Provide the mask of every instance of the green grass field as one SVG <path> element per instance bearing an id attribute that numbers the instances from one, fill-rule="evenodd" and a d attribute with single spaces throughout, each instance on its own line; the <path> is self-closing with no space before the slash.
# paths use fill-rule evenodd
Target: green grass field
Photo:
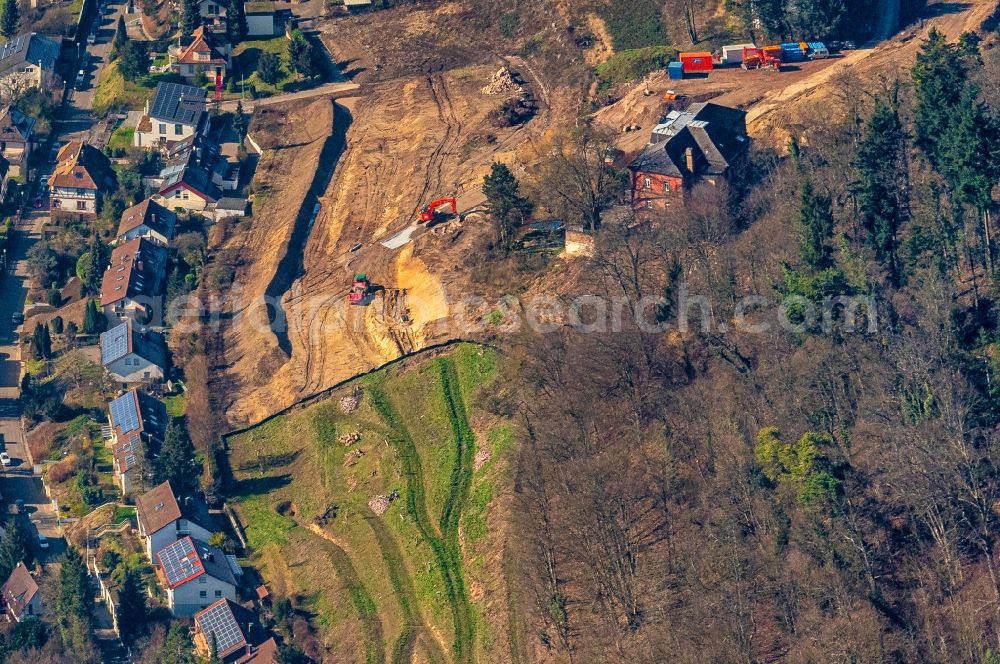
<path id="1" fill-rule="evenodd" d="M 491 611 L 507 611 L 506 592 L 489 603 L 483 587 L 505 587 L 500 567 L 488 569 L 481 562 L 494 551 L 501 534 L 490 531 L 488 515 L 509 479 L 514 436 L 510 424 L 475 408 L 477 390 L 497 380 L 498 360 L 494 353 L 469 343 L 435 359 L 409 361 L 405 368 L 393 367 L 364 378 L 332 396 L 230 438 L 230 464 L 234 474 L 233 503 L 245 525 L 254 563 L 276 592 L 309 594 L 323 641 L 331 648 L 351 647 L 367 662 L 407 662 L 415 658 L 431 662 L 491 661 L 490 648 L 506 647 L 503 633 L 492 634 Z M 358 408 L 349 414 L 340 410 L 339 399 L 358 387 L 362 395 Z M 377 495 L 393 497 L 385 514 L 377 516 L 368 502 Z M 476 472 L 473 461 L 480 446 L 490 451 L 490 459 Z M 344 446 L 339 438 L 358 432 L 359 442 Z M 325 552 L 299 565 L 309 549 Z"/>

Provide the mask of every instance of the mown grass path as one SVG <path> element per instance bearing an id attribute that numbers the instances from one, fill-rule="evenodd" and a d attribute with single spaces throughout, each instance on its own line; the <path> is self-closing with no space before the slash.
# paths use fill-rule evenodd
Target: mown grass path
<path id="1" fill-rule="evenodd" d="M 361 581 L 349 556 L 340 546 L 317 534 L 318 543 L 322 546 L 335 569 L 339 578 L 346 588 L 361 622 L 364 635 L 364 652 L 366 664 L 384 664 L 386 657 L 382 627 L 376 606 L 371 596 Z"/>
<path id="2" fill-rule="evenodd" d="M 471 611 L 464 586 L 461 557 L 457 545 L 457 527 L 450 538 L 447 533 L 438 535 L 428 515 L 421 460 L 412 438 L 392 403 L 378 385 L 372 385 L 367 391 L 375 409 L 388 427 L 387 437 L 390 443 L 399 453 L 407 485 L 406 496 L 407 510 L 414 519 L 420 535 L 430 546 L 434 554 L 435 562 L 443 578 L 447 600 L 451 609 L 455 630 L 455 636 L 452 648 L 457 662 L 471 662 L 473 646 L 473 628 Z M 461 502 L 453 487 L 448 501 L 456 515 L 461 515 Z M 459 454 L 459 460 L 466 456 Z M 471 465 L 471 458 L 465 461 Z M 446 387 L 446 393 L 452 390 Z"/>

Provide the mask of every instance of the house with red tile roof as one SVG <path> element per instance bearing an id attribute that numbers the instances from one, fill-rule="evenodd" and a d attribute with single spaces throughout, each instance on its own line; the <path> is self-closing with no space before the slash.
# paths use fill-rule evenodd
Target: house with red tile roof
<path id="1" fill-rule="evenodd" d="M 110 402 L 108 410 L 111 435 L 110 439 L 115 479 L 123 495 L 129 494 L 136 490 L 142 490 L 151 472 L 149 453 L 158 450 L 164 439 L 168 417 L 164 402 L 133 388 Z"/>
<path id="2" fill-rule="evenodd" d="M 121 243 L 133 240 L 140 237 L 165 247 L 169 246 L 173 238 L 177 218 L 176 214 L 148 198 L 125 210 L 122 214 L 116 235 L 115 243 Z"/>
<path id="3" fill-rule="evenodd" d="M 211 537 L 212 527 L 211 518 L 204 503 L 195 496 L 176 497 L 169 482 L 164 482 L 136 499 L 137 520 L 140 539 L 143 541 L 147 555 L 152 562 L 156 562 L 155 553 L 182 537 L 191 535 L 200 540 L 206 540 Z"/>
<path id="4" fill-rule="evenodd" d="M 50 191 L 50 205 L 52 213 L 65 213 L 83 216 L 95 216 L 98 211 L 98 193 L 102 191 L 111 191 L 116 185 L 115 174 L 107 157 L 99 150 L 89 144 L 78 141 L 70 141 L 61 148 L 57 154 L 56 165 L 48 180 Z"/>
<path id="5" fill-rule="evenodd" d="M 220 37 L 203 25 L 194 30 L 186 45 L 170 49 L 175 55 L 172 62 L 172 68 L 184 78 L 191 82 L 201 75 L 206 75 L 211 81 L 217 76 L 224 76 L 231 66 L 230 46 Z"/>
<path id="6" fill-rule="evenodd" d="M 7 580 L 0 589 L 0 599 L 3 605 L 3 609 L 9 620 L 20 622 L 28 617 L 41 615 L 43 609 L 38 585 L 23 562 L 19 562 Z"/>
<path id="7" fill-rule="evenodd" d="M 224 598 L 235 602 L 238 579 L 242 572 L 235 558 L 204 542 L 185 536 L 160 550 L 156 555 L 158 579 L 166 591 L 168 606 L 174 616 L 191 616 Z"/>
<path id="8" fill-rule="evenodd" d="M 108 267 L 103 274 L 100 296 L 101 307 L 110 324 L 114 325 L 127 317 L 142 322 L 149 322 L 153 315 L 161 310 L 163 277 L 166 271 L 167 252 L 164 247 L 142 237 L 137 237 L 120 244 L 113 249 Z"/>

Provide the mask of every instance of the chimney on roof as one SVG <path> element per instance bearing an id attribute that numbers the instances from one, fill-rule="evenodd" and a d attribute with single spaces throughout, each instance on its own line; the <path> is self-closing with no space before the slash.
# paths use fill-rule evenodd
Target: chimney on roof
<path id="1" fill-rule="evenodd" d="M 686 167 L 689 173 L 693 175 L 695 171 L 694 166 L 694 157 L 693 148 L 689 147 L 685 149 L 685 153 Z"/>

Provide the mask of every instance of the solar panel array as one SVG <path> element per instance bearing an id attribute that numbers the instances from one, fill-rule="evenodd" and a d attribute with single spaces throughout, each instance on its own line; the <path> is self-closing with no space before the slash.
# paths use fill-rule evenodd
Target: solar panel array
<path id="1" fill-rule="evenodd" d="M 204 567 L 190 537 L 185 537 L 162 549 L 158 554 L 160 564 L 168 583 L 172 588 L 189 579 L 197 576 L 204 572 Z"/>
<path id="2" fill-rule="evenodd" d="M 126 355 L 128 351 L 128 326 L 127 321 L 102 334 L 100 338 L 101 346 L 102 361 L 105 365 Z"/>
<path id="3" fill-rule="evenodd" d="M 203 89 L 183 84 L 162 82 L 158 84 L 149 115 L 154 118 L 179 122 L 189 124 L 194 122 L 203 110 L 200 106 L 205 102 L 207 92 Z"/>
<path id="4" fill-rule="evenodd" d="M 195 619 L 204 633 L 209 644 L 214 636 L 216 651 L 220 657 L 225 657 L 233 650 L 246 644 L 245 638 L 227 600 L 222 600 L 202 611 Z"/>
<path id="5" fill-rule="evenodd" d="M 114 400 L 110 403 L 111 416 L 113 424 L 119 427 L 122 433 L 128 433 L 139 429 L 139 415 L 134 394 L 132 392 L 128 392 Z"/>

